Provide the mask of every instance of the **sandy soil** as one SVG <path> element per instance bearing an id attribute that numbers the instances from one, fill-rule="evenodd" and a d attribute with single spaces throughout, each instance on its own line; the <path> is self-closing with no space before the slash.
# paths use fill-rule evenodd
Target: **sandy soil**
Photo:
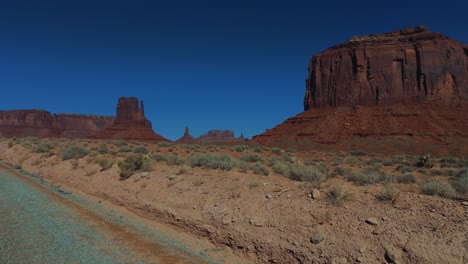
<path id="1" fill-rule="evenodd" d="M 223 253 L 211 252 L 212 256 L 217 257 L 224 263 L 444 263 L 468 263 L 468 207 L 458 200 L 419 194 L 413 185 L 401 186 L 399 194 L 390 202 L 378 201 L 375 196 L 382 190 L 382 185 L 357 186 L 339 177 L 332 178 L 321 184 L 320 188 L 312 195 L 314 188 L 310 183 L 293 181 L 273 173 L 268 176 L 258 175 L 251 172 L 210 170 L 197 167 L 190 168 L 158 162 L 153 164 L 153 170 L 148 172 L 138 172 L 125 181 L 119 180 L 119 168 L 116 163 L 109 169 L 103 171 L 99 165 L 89 162 L 88 157 L 64 161 L 57 155 L 46 156 L 41 153 L 32 153 L 31 149 L 21 144 L 9 147 L 7 140 L 0 143 L 0 158 L 29 172 L 40 176 L 54 184 L 74 189 L 124 208 L 139 216 L 154 222 L 168 224 L 173 228 L 210 241 Z M 352 199 L 346 200 L 342 206 L 332 206 L 326 194 L 334 186 L 342 186 L 352 193 Z M 308 153 L 309 156 L 335 158 L 336 154 Z M 148 146 L 151 151 L 168 152 L 168 148 Z M 176 151 L 182 155 L 189 150 L 180 147 L 176 147 L 169 152 Z M 227 152 L 221 148 L 212 149 L 207 152 Z"/>

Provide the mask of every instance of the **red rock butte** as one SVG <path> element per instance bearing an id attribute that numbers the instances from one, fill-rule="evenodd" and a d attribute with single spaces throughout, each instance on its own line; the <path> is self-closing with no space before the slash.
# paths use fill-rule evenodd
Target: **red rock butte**
<path id="1" fill-rule="evenodd" d="M 419 26 L 381 34 L 354 37 L 342 44 L 330 48 L 312 57 L 309 64 L 303 112 L 253 139 L 257 143 L 276 146 L 292 146 L 305 149 L 315 148 L 352 149 L 360 148 L 383 152 L 395 152 L 418 153 L 422 151 L 431 151 L 437 153 L 459 155 L 468 155 L 468 78 L 468 46 L 439 33 L 435 33 L 423 26 Z"/>
<path id="2" fill-rule="evenodd" d="M 143 101 L 139 102 L 138 98 L 132 97 L 127 98 L 125 97 L 120 97 L 116 109 L 116 118 L 112 125 L 97 133 L 93 138 L 106 139 L 114 139 L 131 140 L 155 142 L 164 141 L 170 141 L 157 134 L 153 131 L 151 122 L 145 118 L 144 111 L 144 105 Z"/>

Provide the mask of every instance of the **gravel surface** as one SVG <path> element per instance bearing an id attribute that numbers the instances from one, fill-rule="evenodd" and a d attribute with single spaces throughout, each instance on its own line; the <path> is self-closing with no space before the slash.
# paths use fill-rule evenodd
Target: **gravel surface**
<path id="1" fill-rule="evenodd" d="M 205 262 L 193 258 L 189 261 L 187 257 L 178 256 L 168 248 L 173 244 L 149 230 L 131 223 L 117 214 L 96 205 L 91 208 L 82 207 L 86 202 L 84 198 L 73 195 L 57 187 L 46 188 L 40 186 L 40 180 L 36 183 L 30 179 L 22 179 L 5 170 L 0 168 L 0 263 L 196 263 Z M 156 244 L 153 240 L 162 240 L 167 246 Z M 100 210 L 99 215 L 92 211 Z M 133 228 L 134 234 L 127 229 Z"/>

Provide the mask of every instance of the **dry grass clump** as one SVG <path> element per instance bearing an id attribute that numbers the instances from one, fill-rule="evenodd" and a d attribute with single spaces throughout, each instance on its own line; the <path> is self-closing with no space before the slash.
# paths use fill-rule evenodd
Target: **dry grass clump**
<path id="1" fill-rule="evenodd" d="M 454 198 L 458 195 L 457 194 L 454 188 L 449 184 L 445 182 L 438 180 L 432 180 L 424 182 L 420 185 L 420 189 L 421 193 L 429 195 L 438 195 L 442 197 L 450 198 Z"/>
<path id="2" fill-rule="evenodd" d="M 345 202 L 350 200 L 353 198 L 353 194 L 350 191 L 343 187 L 339 185 L 332 185 L 327 193 L 327 196 L 328 200 L 332 205 L 339 206 L 343 205 Z"/>

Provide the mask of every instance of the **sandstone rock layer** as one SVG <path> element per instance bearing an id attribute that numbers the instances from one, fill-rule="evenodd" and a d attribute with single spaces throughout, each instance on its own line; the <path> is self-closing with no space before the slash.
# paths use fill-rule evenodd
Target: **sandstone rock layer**
<path id="1" fill-rule="evenodd" d="M 115 117 L 105 116 L 84 115 L 70 114 L 51 114 L 50 112 L 43 110 L 12 110 L 8 111 L 0 111 L 0 132 L 3 136 L 10 137 L 25 137 L 29 136 L 46 137 L 57 137 L 80 138 L 84 138 L 93 135 L 113 123 Z"/>
<path id="2" fill-rule="evenodd" d="M 355 37 L 344 43 L 330 48 L 312 57 L 309 66 L 309 76 L 306 82 L 306 92 L 304 100 L 304 110 L 329 106 L 374 105 L 401 102 L 417 103 L 430 100 L 451 103 L 468 98 L 468 46 L 439 33 L 435 33 L 422 26 L 386 33 Z"/>

